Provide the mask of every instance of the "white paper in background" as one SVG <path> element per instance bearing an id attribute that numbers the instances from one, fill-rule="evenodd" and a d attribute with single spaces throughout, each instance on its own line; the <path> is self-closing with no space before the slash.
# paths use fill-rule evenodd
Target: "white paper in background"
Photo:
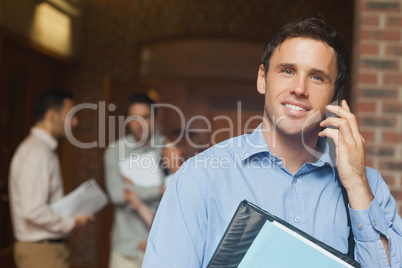
<path id="1" fill-rule="evenodd" d="M 67 195 L 61 199 L 51 205 L 51 208 L 59 212 L 64 216 L 69 217 L 74 217 L 77 215 L 93 215 L 99 211 L 108 204 L 108 200 L 107 196 L 94 179 L 89 179 Z"/>
<path id="2" fill-rule="evenodd" d="M 163 174 L 159 164 L 160 157 L 156 153 L 151 151 L 151 152 L 142 153 L 141 155 L 137 154 L 131 154 L 129 158 L 125 160 L 119 161 L 119 165 L 120 173 L 126 178 L 133 182 L 134 185 L 142 187 L 147 187 L 162 186 Z"/>

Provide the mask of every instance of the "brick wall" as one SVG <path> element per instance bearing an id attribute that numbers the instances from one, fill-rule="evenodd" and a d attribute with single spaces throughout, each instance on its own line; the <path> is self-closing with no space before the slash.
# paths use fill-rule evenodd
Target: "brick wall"
<path id="1" fill-rule="evenodd" d="M 397 201 L 400 213 L 402 210 L 402 88 L 402 0 L 377 1 L 359 0 L 356 3 L 354 55 L 354 86 L 353 91 L 354 109 L 359 120 L 360 127 L 367 144 L 367 164 L 380 171 L 390 188 L 393 195 Z"/>

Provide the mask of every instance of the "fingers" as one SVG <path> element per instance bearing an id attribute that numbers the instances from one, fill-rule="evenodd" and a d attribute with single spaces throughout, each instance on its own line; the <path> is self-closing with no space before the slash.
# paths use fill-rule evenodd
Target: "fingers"
<path id="1" fill-rule="evenodd" d="M 126 178 L 127 177 L 123 177 L 123 181 L 128 184 L 134 185 L 134 184 L 131 180 Z"/>
<path id="2" fill-rule="evenodd" d="M 321 122 L 319 126 L 326 128 L 318 134 L 321 137 L 327 137 L 332 138 L 337 146 L 339 145 L 339 140 L 340 138 L 342 143 L 344 142 L 350 146 L 355 146 L 358 148 L 364 147 L 365 143 L 364 139 L 361 135 L 358 127 L 358 123 L 355 115 L 351 113 L 350 108 L 345 100 L 341 101 L 341 106 L 328 105 L 327 108 L 328 111 L 337 115 L 339 117 L 330 117 Z M 327 128 L 330 126 L 337 128 L 337 129 Z"/>
<path id="3" fill-rule="evenodd" d="M 133 191 L 129 189 L 125 188 L 124 191 L 124 199 L 125 201 L 130 203 L 131 202 L 139 202 L 140 200 L 140 199 L 137 194 Z"/>
<path id="4" fill-rule="evenodd" d="M 130 197 L 137 196 L 135 192 L 130 189 L 126 188 L 124 188 L 124 196 Z"/>
<path id="5" fill-rule="evenodd" d="M 333 126 L 339 128 L 343 135 L 347 136 L 351 135 L 356 140 L 360 139 L 361 137 L 356 116 L 352 113 L 346 101 L 342 99 L 341 106 L 328 105 L 327 108 L 328 111 L 338 116 L 339 117 L 330 117 L 323 121 L 319 124 L 323 127 Z"/>
<path id="6" fill-rule="evenodd" d="M 93 222 L 95 220 L 95 216 L 93 215 L 85 215 L 87 216 L 86 219 L 86 224 L 90 223 L 88 222 Z"/>
<path id="7" fill-rule="evenodd" d="M 129 189 L 125 188 L 124 191 L 124 200 L 126 203 L 130 203 L 133 198 L 134 192 Z"/>
<path id="8" fill-rule="evenodd" d="M 89 222 L 93 222 L 95 219 L 96 218 L 92 215 L 77 215 L 75 218 L 75 222 L 74 229 L 77 230 L 81 229 L 89 224 Z"/>
<path id="9" fill-rule="evenodd" d="M 342 104 L 342 108 L 344 108 L 347 113 L 347 118 L 349 122 L 349 124 L 352 130 L 353 136 L 354 134 L 355 139 L 360 139 L 361 137 L 356 116 L 352 113 L 346 101 L 344 99 L 341 104 Z"/>
<path id="10" fill-rule="evenodd" d="M 127 195 L 131 193 L 132 192 L 134 192 L 130 189 L 126 188 L 124 188 L 124 194 L 128 194 Z"/>
<path id="11" fill-rule="evenodd" d="M 325 130 L 331 129 L 327 127 L 332 126 L 334 127 L 338 129 L 332 129 L 331 133 L 338 132 L 344 138 L 346 142 L 351 143 L 355 142 L 354 141 L 354 135 L 351 127 L 348 121 L 344 119 L 336 117 L 331 117 L 321 122 L 320 126 L 326 128 Z M 335 142 L 335 137 L 331 137 Z M 336 138 L 339 138 L 339 135 L 336 135 Z"/>
<path id="12" fill-rule="evenodd" d="M 327 128 L 323 130 L 319 133 L 320 138 L 321 137 L 327 137 L 332 139 L 337 147 L 339 146 L 339 131 L 337 129 L 333 129 Z"/>

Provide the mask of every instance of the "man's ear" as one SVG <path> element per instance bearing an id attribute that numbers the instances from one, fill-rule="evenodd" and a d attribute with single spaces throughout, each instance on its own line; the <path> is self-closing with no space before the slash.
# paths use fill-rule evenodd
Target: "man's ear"
<path id="1" fill-rule="evenodd" d="M 265 94 L 266 84 L 266 80 L 265 69 L 263 64 L 261 64 L 258 71 L 257 82 L 257 89 L 260 94 Z"/>
<path id="2" fill-rule="evenodd" d="M 45 113 L 44 120 L 45 121 L 46 121 L 50 123 L 56 122 L 55 121 L 58 114 L 56 110 L 54 109 L 50 109 Z"/>

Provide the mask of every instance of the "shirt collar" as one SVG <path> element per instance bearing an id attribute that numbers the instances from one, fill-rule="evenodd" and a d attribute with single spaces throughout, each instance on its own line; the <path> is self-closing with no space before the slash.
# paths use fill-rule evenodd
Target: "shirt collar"
<path id="1" fill-rule="evenodd" d="M 243 136 L 246 144 L 242 159 L 243 161 L 249 158 L 258 154 L 265 153 L 274 161 L 276 162 L 281 160 L 271 152 L 269 147 L 266 142 L 264 136 L 263 137 L 262 123 L 250 134 Z M 327 164 L 334 168 L 335 166 L 335 159 L 330 152 L 330 148 L 327 141 L 323 138 L 320 137 L 318 140 L 318 145 L 321 149 L 322 153 L 319 159 L 315 163 L 311 163 L 311 165 L 319 167 Z"/>
<path id="2" fill-rule="evenodd" d="M 258 154 L 264 153 L 268 153 L 269 155 L 273 155 L 268 146 L 263 135 L 262 122 L 252 133 L 248 135 L 244 135 L 243 141 L 245 144 L 243 153 L 243 157 L 242 159 L 243 161 L 249 158 Z"/>
<path id="3" fill-rule="evenodd" d="M 46 144 L 51 150 L 55 150 L 56 149 L 58 145 L 58 141 L 49 133 L 41 128 L 37 127 L 32 127 L 31 130 L 31 134 L 36 137 L 38 138 Z"/>
<path id="4" fill-rule="evenodd" d="M 335 150 L 330 150 L 330 147 L 326 139 L 320 137 L 318 140 L 318 145 L 321 149 L 322 150 L 322 154 L 320 158 L 319 158 L 317 162 L 313 163 L 313 165 L 318 166 L 322 166 L 326 164 L 329 164 L 330 166 L 335 167 Z"/>

